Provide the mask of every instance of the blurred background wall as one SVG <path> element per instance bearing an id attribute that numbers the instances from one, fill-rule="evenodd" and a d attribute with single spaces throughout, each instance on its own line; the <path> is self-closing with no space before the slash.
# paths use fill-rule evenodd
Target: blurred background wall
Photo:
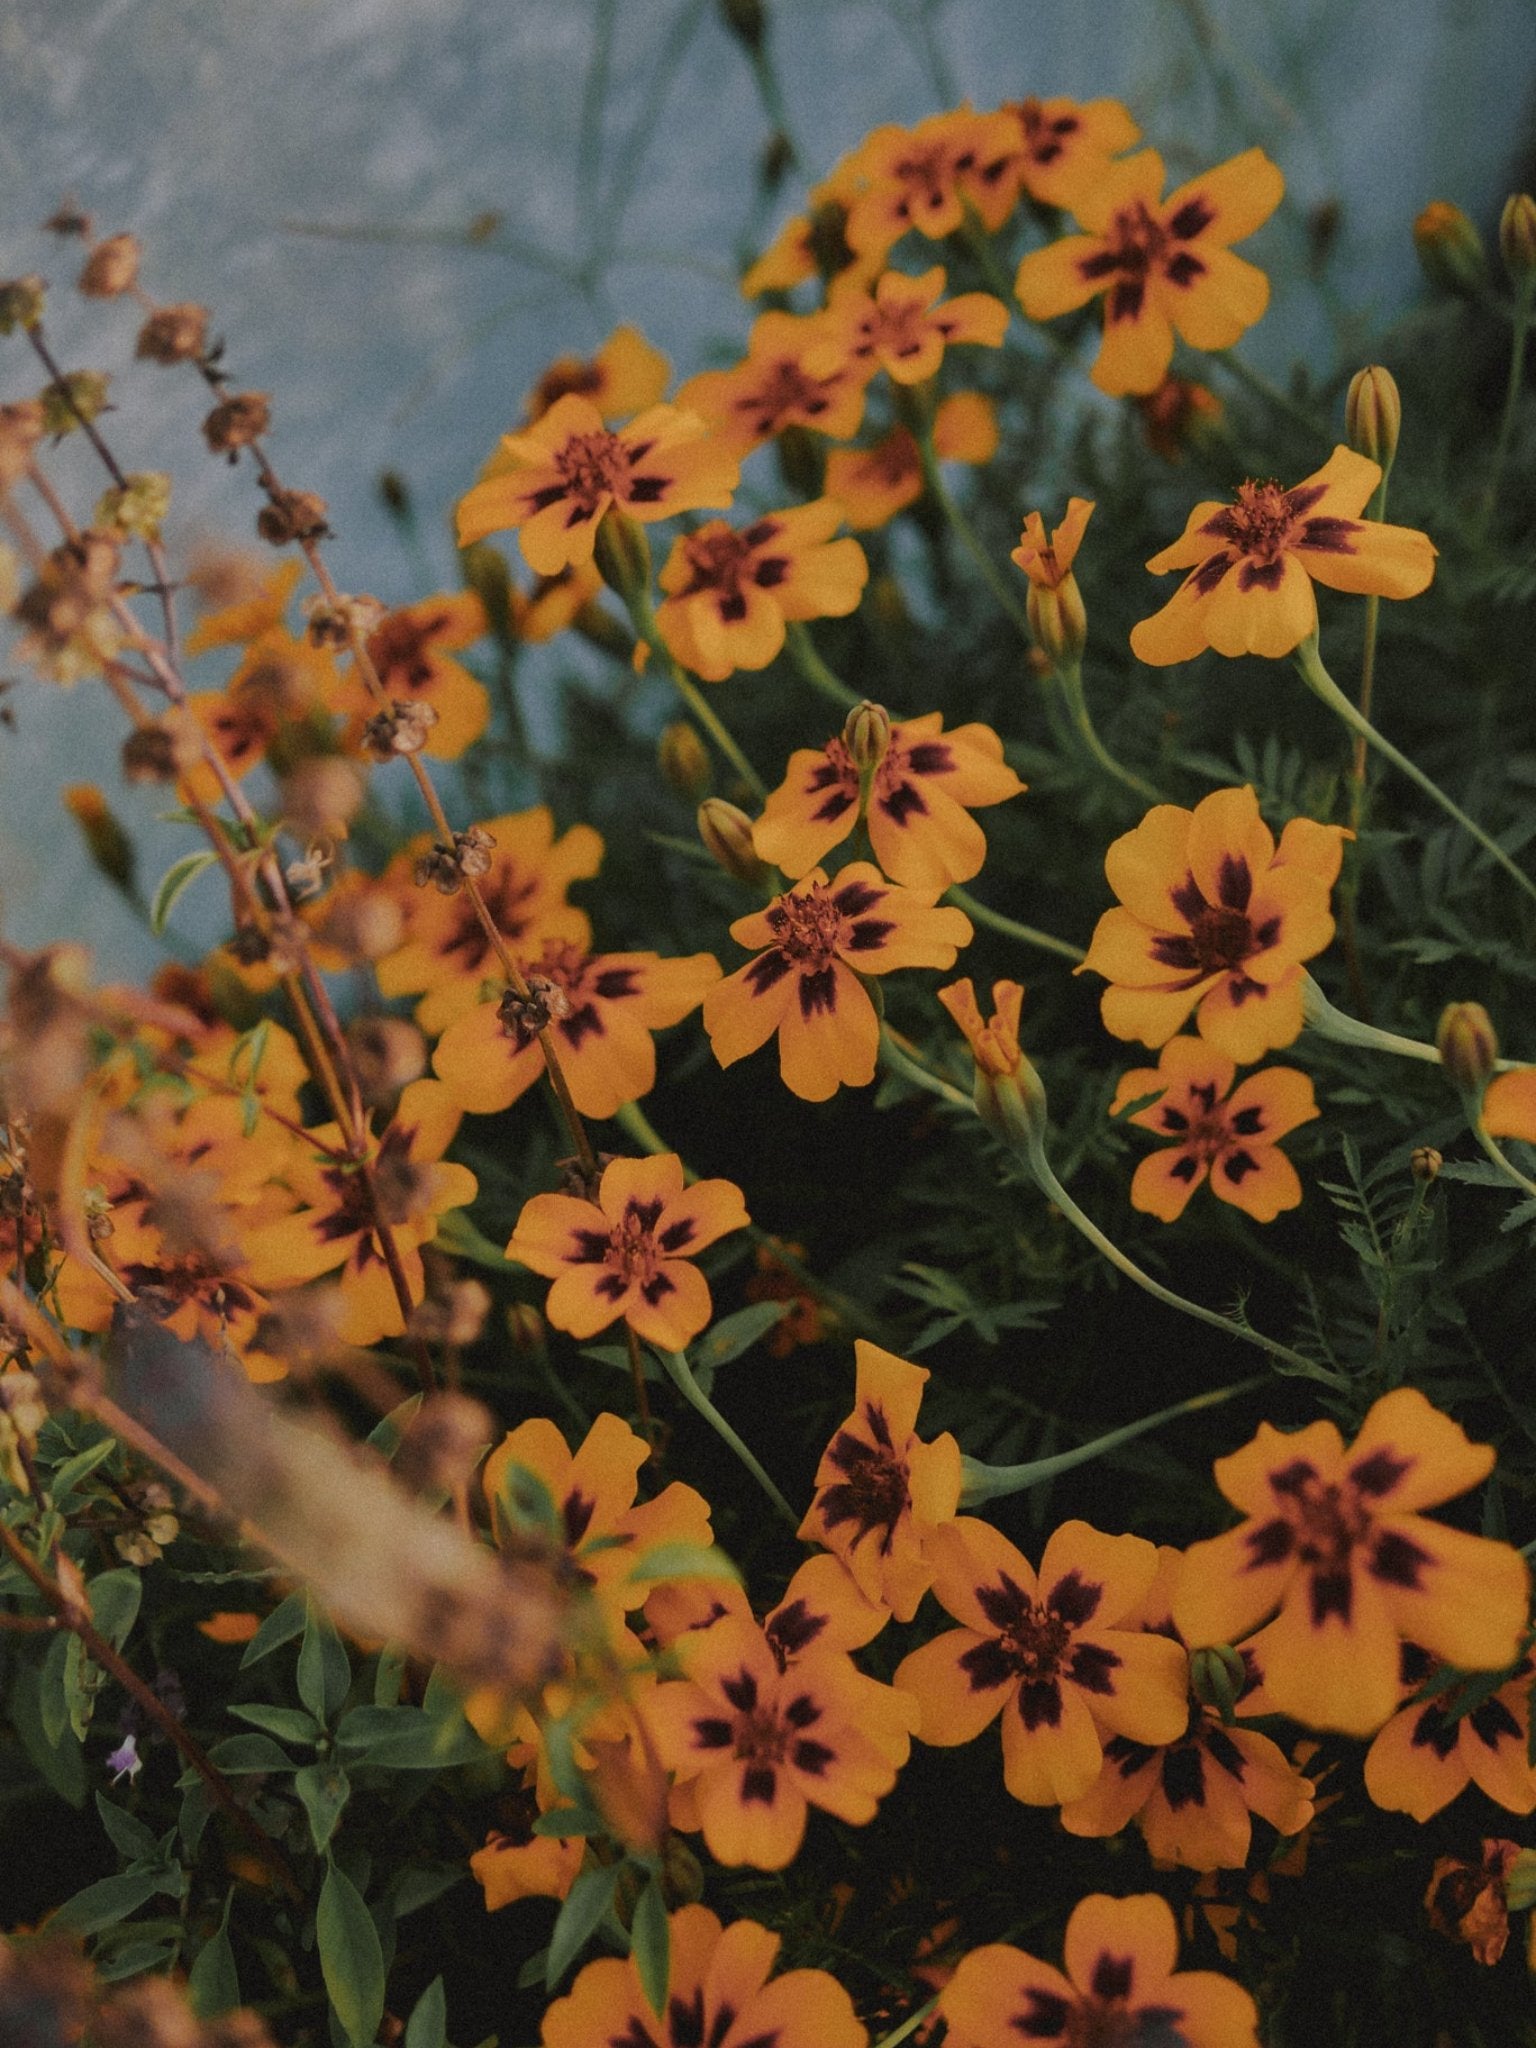
<path id="1" fill-rule="evenodd" d="M 238 384 L 273 393 L 279 470 L 331 501 L 337 580 L 398 603 L 451 579 L 450 510 L 552 354 L 596 345 L 620 317 L 641 325 L 684 373 L 743 345 L 748 322 L 735 277 L 819 175 L 877 121 L 911 121 L 967 96 L 984 107 L 1024 93 L 1121 96 L 1181 176 L 1257 141 L 1285 168 L 1288 203 L 1256 252 L 1270 272 L 1303 277 L 1314 210 L 1339 208 L 1333 260 L 1310 289 L 1289 282 L 1243 351 L 1272 375 L 1354 354 L 1417 286 L 1409 225 L 1430 197 L 1453 197 L 1490 228 L 1504 193 L 1528 181 L 1536 13 L 1528 0 L 1076 0 L 1053 9 L 1019 0 L 768 0 L 770 51 L 799 163 L 765 204 L 757 171 L 772 125 L 750 66 L 712 0 L 0 0 L 0 276 L 39 270 L 63 285 L 79 259 L 35 227 L 69 193 L 109 232 L 131 228 L 145 240 L 145 280 L 158 298 L 208 303 Z M 27 679 L 7 699 L 16 724 L 0 731 L 0 920 L 11 939 L 85 938 L 105 973 L 143 967 L 154 951 L 88 869 L 56 793 L 62 780 L 98 779 L 136 828 L 164 802 L 118 787 L 119 721 L 96 686 L 58 693 Z M 131 364 L 132 307 L 84 308 L 61 290 L 51 315 L 67 363 L 117 372 L 112 433 L 127 467 L 175 470 L 174 551 L 202 535 L 249 539 L 257 500 L 248 480 L 203 454 L 196 427 L 207 405 L 195 378 Z M 403 476 L 421 513 L 423 547 L 405 546 L 377 494 L 385 468 Z M 0 398 L 37 388 L 23 344 L 0 342 Z M 149 878 L 187 842 L 161 827 Z M 82 467 L 77 503 L 100 484 Z"/>

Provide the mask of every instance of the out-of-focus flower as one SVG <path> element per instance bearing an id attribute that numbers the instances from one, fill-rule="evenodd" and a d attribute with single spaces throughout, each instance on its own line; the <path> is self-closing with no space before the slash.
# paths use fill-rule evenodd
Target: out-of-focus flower
<path id="1" fill-rule="evenodd" d="M 564 396 L 574 394 L 589 400 L 607 423 L 632 417 L 661 402 L 669 374 L 668 358 L 627 322 L 617 327 L 591 358 L 562 355 L 548 365 L 529 394 L 524 415 L 530 424 L 542 417 Z"/>
<path id="2" fill-rule="evenodd" d="M 827 458 L 823 491 L 842 506 L 845 523 L 857 530 L 876 529 L 923 495 L 924 481 L 921 455 L 916 439 L 905 425 L 896 425 L 869 447 L 832 449 Z M 939 402 L 932 427 L 934 450 L 940 459 L 974 464 L 988 462 L 997 449 L 999 436 L 996 413 L 990 401 L 978 393 L 954 392 Z"/>
<path id="3" fill-rule="evenodd" d="M 1477 1863 L 1457 1856 L 1440 1856 L 1435 1862 L 1424 1902 L 1433 1929 L 1470 1947 L 1475 1961 L 1490 1968 L 1501 1961 L 1509 1936 L 1508 1878 L 1522 1852 L 1520 1844 L 1504 1838 L 1483 1838 Z"/>

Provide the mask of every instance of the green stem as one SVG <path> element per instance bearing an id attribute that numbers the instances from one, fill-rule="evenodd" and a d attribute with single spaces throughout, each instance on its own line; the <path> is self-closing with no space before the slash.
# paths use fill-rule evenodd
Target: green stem
<path id="1" fill-rule="evenodd" d="M 926 2002 L 911 2013 L 900 2025 L 873 2044 L 873 2048 L 898 2048 L 898 2044 L 908 2039 L 936 2010 L 941 1994 L 936 1992 Z"/>
<path id="2" fill-rule="evenodd" d="M 794 664 L 804 678 L 832 702 L 846 711 L 863 701 L 859 694 L 837 676 L 825 663 L 816 649 L 805 624 L 795 621 L 787 625 L 786 646 Z"/>
<path id="3" fill-rule="evenodd" d="M 1027 643 L 1032 645 L 1032 637 L 1024 604 L 1002 575 L 944 481 L 932 440 L 931 429 L 926 428 L 916 436 L 926 487 L 964 548 L 971 557 L 996 600 Z"/>
<path id="4" fill-rule="evenodd" d="M 1091 720 L 1083 688 L 1080 665 L 1057 665 L 1055 671 L 1075 729 L 1091 757 L 1104 772 L 1132 791 L 1144 802 L 1155 805 L 1167 801 L 1156 788 L 1119 762 L 1103 744 Z"/>
<path id="5" fill-rule="evenodd" d="M 914 1085 L 953 1106 L 973 1112 L 974 1106 L 971 1097 L 933 1073 L 905 1051 L 898 1043 L 888 1026 L 881 1024 L 880 1058 L 889 1069 Z"/>
<path id="6" fill-rule="evenodd" d="M 1303 969 L 1303 1002 L 1305 1027 L 1339 1044 L 1390 1053 L 1425 1063 L 1441 1065 L 1440 1054 L 1434 1045 L 1388 1032 L 1349 1016 L 1333 1006 L 1313 977 Z M 1494 1063 L 1495 1072 L 1514 1071 L 1530 1062 L 1500 1057 Z"/>
<path id="7" fill-rule="evenodd" d="M 664 666 L 684 702 L 747 787 L 759 802 L 765 800 L 768 790 L 733 737 L 708 702 L 698 686 L 677 661 L 660 636 L 647 593 L 640 589 L 628 597 L 628 607 L 635 630 Z"/>
<path id="8" fill-rule="evenodd" d="M 1434 783 L 1418 766 L 1382 736 L 1340 690 L 1322 662 L 1315 633 L 1300 644 L 1293 655 L 1298 672 L 1321 701 L 1436 803 L 1455 822 L 1518 884 L 1524 893 L 1536 902 L 1536 884 L 1523 872 L 1497 842 Z"/>
<path id="9" fill-rule="evenodd" d="M 1270 1373 L 1254 1375 L 1234 1384 L 1206 1391 L 1120 1427 L 1071 1450 L 1019 1464 L 998 1467 L 963 1455 L 961 1508 L 970 1510 L 982 1502 L 1041 1485 L 1158 1427 L 1162 1424 L 1222 1403 L 1270 1384 Z"/>
<path id="10" fill-rule="evenodd" d="M 698 1385 L 684 1353 L 663 1353 L 659 1354 L 663 1366 L 683 1397 L 720 1437 L 757 1481 L 777 1511 L 788 1523 L 792 1530 L 798 1530 L 799 1520 L 777 1487 L 745 1443 L 720 1414 Z"/>
<path id="11" fill-rule="evenodd" d="M 1470 1129 L 1487 1157 L 1506 1178 L 1529 1197 L 1536 1199 L 1536 1183 L 1519 1171 L 1502 1151 L 1485 1127 L 1480 1111 L 1469 1117 Z"/>
<path id="12" fill-rule="evenodd" d="M 1076 963 L 1083 961 L 1087 957 L 1083 949 L 1053 935 L 1017 921 L 977 901 L 968 891 L 956 886 L 948 891 L 945 900 L 966 912 L 975 922 L 984 924 L 1027 945 L 1049 952 Z"/>
<path id="13" fill-rule="evenodd" d="M 1320 416 L 1292 397 L 1267 377 L 1230 351 L 1213 351 L 1211 359 L 1226 369 L 1251 393 L 1287 417 L 1314 437 L 1327 431 L 1326 424 Z"/>
<path id="14" fill-rule="evenodd" d="M 1527 278 L 1516 293 L 1513 313 L 1513 338 L 1505 399 L 1481 513 L 1480 534 L 1485 534 L 1492 520 L 1512 439 L 1515 420 L 1523 384 L 1525 359 L 1533 305 L 1533 282 Z"/>
<path id="15" fill-rule="evenodd" d="M 1365 613 L 1359 696 L 1359 708 L 1362 719 L 1369 721 L 1372 715 L 1375 664 L 1381 596 L 1374 592 L 1367 595 Z M 1367 740 L 1364 733 L 1356 732 L 1351 772 L 1350 829 L 1357 835 L 1362 821 L 1366 776 Z M 1388 481 L 1390 470 L 1386 469 L 1366 511 L 1368 520 L 1380 523 L 1384 518 Z"/>

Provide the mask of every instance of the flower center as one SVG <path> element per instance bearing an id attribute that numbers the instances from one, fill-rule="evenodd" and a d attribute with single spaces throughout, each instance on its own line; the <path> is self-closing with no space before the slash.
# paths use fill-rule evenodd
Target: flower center
<path id="1" fill-rule="evenodd" d="M 1245 912 L 1224 906 L 1205 906 L 1192 919 L 1192 936 L 1201 974 L 1234 970 L 1256 950 L 1252 927 Z"/>
<path id="2" fill-rule="evenodd" d="M 734 1750 L 737 1758 L 759 1765 L 776 1765 L 784 1762 L 792 1732 L 784 1726 L 773 1709 L 759 1708 L 741 1715 L 737 1723 Z"/>
<path id="3" fill-rule="evenodd" d="M 1229 535 L 1242 552 L 1252 558 L 1267 562 L 1275 560 L 1290 542 L 1296 522 L 1283 489 L 1274 481 L 1245 481 L 1239 488 L 1237 501 L 1230 511 L 1227 528 Z"/>
<path id="4" fill-rule="evenodd" d="M 848 935 L 848 922 L 821 884 L 813 884 L 807 893 L 782 896 L 766 914 L 779 951 L 791 961 L 817 968 L 827 965 Z"/>
<path id="5" fill-rule="evenodd" d="M 1018 1675 L 1027 1682 L 1054 1678 L 1071 1638 L 1072 1630 L 1065 1619 L 1032 1601 L 1005 1629 L 1000 1640 Z"/>
<path id="6" fill-rule="evenodd" d="M 605 430 L 593 433 L 572 435 L 554 457 L 555 465 L 566 485 L 568 494 L 584 513 L 591 514 L 604 494 L 620 495 L 629 478 L 630 460 L 628 451 L 617 435 Z"/>
<path id="7" fill-rule="evenodd" d="M 653 1233 L 661 1205 L 657 1203 L 641 1204 L 631 1201 L 618 1225 L 610 1233 L 607 1263 L 630 1283 L 637 1283 L 643 1288 L 655 1275 L 659 1259 Z"/>
<path id="8" fill-rule="evenodd" d="M 823 384 L 808 375 L 792 358 L 781 358 L 768 365 L 758 386 L 742 403 L 742 408 L 754 417 L 756 431 L 768 435 L 797 414 L 812 418 L 825 411 L 828 403 Z"/>
<path id="9" fill-rule="evenodd" d="M 1299 1534 L 1298 1557 L 1309 1566 L 1338 1569 L 1346 1566 L 1352 1550 L 1366 1539 L 1372 1520 L 1353 1487 L 1320 1480 L 1309 1473 L 1286 1490 L 1285 1511 Z"/>
<path id="10" fill-rule="evenodd" d="M 1105 241 L 1104 262 L 1106 268 L 1113 267 L 1133 278 L 1144 279 L 1166 248 L 1167 236 L 1163 227 L 1148 211 L 1144 203 L 1139 200 L 1116 213 Z"/>
<path id="11" fill-rule="evenodd" d="M 685 542 L 685 552 L 691 573 L 688 585 L 679 594 L 685 596 L 707 589 L 716 590 L 726 597 L 738 597 L 754 550 L 743 533 L 727 529 L 693 536 Z"/>
<path id="12" fill-rule="evenodd" d="M 1154 2042 L 1183 2043 L 1183 2033 L 1165 2032 L 1158 2028 L 1144 2028 L 1141 2015 L 1128 2009 L 1121 2001 L 1104 2002 L 1097 1998 L 1085 1998 L 1075 2007 L 1068 2022 L 1065 2048 L 1140 2048 L 1143 2043 L 1150 2048 Z"/>

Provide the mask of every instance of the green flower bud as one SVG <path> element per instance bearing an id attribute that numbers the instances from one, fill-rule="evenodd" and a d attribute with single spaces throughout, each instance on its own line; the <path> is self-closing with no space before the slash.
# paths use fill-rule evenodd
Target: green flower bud
<path id="1" fill-rule="evenodd" d="M 1449 1004 L 1441 1015 L 1436 1034 L 1436 1044 L 1442 1064 L 1462 1094 L 1479 1100 L 1494 1071 L 1499 1054 L 1498 1038 L 1485 1007 L 1476 1003 L 1462 1002 Z"/>
<path id="2" fill-rule="evenodd" d="M 685 721 L 675 721 L 663 730 L 658 743 L 658 762 L 664 779 L 678 795 L 698 802 L 708 793 L 711 777 L 709 755 L 694 727 Z"/>
<path id="3" fill-rule="evenodd" d="M 171 480 L 164 472 L 131 473 L 124 486 L 110 488 L 99 501 L 93 522 L 97 526 L 148 541 L 158 539 L 171 499 Z"/>
<path id="4" fill-rule="evenodd" d="M 1230 1645 L 1204 1646 L 1192 1652 L 1190 1662 L 1190 1686 L 1195 1696 L 1204 1705 L 1218 1713 L 1224 1724 L 1230 1725 L 1235 1717 L 1235 1706 L 1247 1681 L 1247 1671 L 1241 1654 Z"/>
<path id="5" fill-rule="evenodd" d="M 1391 372 L 1374 364 L 1356 373 L 1350 384 L 1345 403 L 1346 440 L 1351 448 L 1379 464 L 1384 473 L 1390 471 L 1400 436 L 1402 410 L 1399 389 Z"/>
<path id="6" fill-rule="evenodd" d="M 1500 252 L 1507 273 L 1517 289 L 1530 289 L 1536 274 L 1536 199 L 1524 192 L 1509 196 L 1502 211 L 1499 227 Z"/>
<path id="7" fill-rule="evenodd" d="M 1462 209 L 1449 201 L 1437 200 L 1426 206 L 1414 222 L 1413 236 L 1421 264 L 1430 283 L 1452 291 L 1465 292 L 1486 283 L 1487 265 L 1483 242 L 1473 222 Z"/>
<path id="8" fill-rule="evenodd" d="M 719 797 L 710 797 L 700 805 L 697 816 L 697 827 L 701 841 L 723 871 L 752 887 L 763 887 L 768 883 L 770 871 L 753 846 L 751 820 L 736 806 Z"/>
<path id="9" fill-rule="evenodd" d="M 46 287 L 43 279 L 35 274 L 22 278 L 0 282 L 0 335 L 10 335 L 18 327 L 29 329 L 38 325 L 43 316 Z"/>
<path id="10" fill-rule="evenodd" d="M 642 525 L 613 505 L 599 522 L 595 543 L 594 560 L 604 581 L 628 605 L 640 600 L 648 600 L 651 586 L 651 559 L 649 542 Z"/>

